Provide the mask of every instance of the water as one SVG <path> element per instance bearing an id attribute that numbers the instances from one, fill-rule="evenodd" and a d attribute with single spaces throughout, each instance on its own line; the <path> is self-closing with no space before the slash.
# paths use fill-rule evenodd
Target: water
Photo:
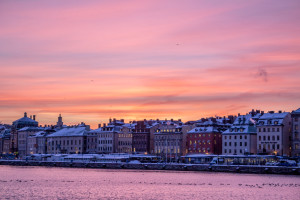
<path id="1" fill-rule="evenodd" d="M 238 174 L 224 173 L 194 172 L 160 171 L 114 170 L 102 169 L 50 168 L 52 167 L 30 167 L 0 166 L 0 199 L 101 199 L 151 199 L 155 200 L 160 199 L 258 199 L 299 199 L 300 191 L 300 176 L 268 175 Z"/>

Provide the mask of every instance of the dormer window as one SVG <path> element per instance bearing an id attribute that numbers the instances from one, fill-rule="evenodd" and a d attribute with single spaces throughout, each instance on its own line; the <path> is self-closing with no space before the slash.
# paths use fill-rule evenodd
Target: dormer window
<path id="1" fill-rule="evenodd" d="M 278 123 L 278 121 L 274 121 L 274 124 L 277 125 Z"/>

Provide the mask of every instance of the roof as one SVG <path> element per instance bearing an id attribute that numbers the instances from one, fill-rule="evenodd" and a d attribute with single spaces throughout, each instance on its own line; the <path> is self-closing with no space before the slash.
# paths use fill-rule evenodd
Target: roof
<path id="1" fill-rule="evenodd" d="M 195 128 L 194 128 L 188 132 L 188 134 L 195 133 L 208 133 L 215 132 L 219 132 L 217 127 L 197 127 Z"/>
<path id="2" fill-rule="evenodd" d="M 228 129 L 221 134 L 227 135 L 236 134 L 238 135 L 241 134 L 257 134 L 256 126 L 252 125 L 234 125 L 232 126 Z"/>
<path id="3" fill-rule="evenodd" d="M 38 123 L 38 122 L 30 118 L 26 117 L 23 117 L 13 122 L 14 123 Z"/>
<path id="4" fill-rule="evenodd" d="M 260 118 L 258 121 L 258 126 L 267 125 L 274 125 L 276 126 L 283 125 L 284 118 L 285 119 L 289 114 L 288 112 L 285 112 L 281 113 L 266 113 L 261 117 Z"/>
<path id="5" fill-rule="evenodd" d="M 300 108 L 296 109 L 298 110 L 292 111 L 292 114 L 300 114 Z"/>
<path id="6" fill-rule="evenodd" d="M 26 127 L 19 129 L 18 132 L 25 131 L 37 131 L 44 130 L 44 128 L 40 127 Z"/>
<path id="7" fill-rule="evenodd" d="M 64 128 L 47 136 L 48 137 L 58 137 L 75 136 L 85 136 L 87 133 L 87 131 L 85 127 L 71 127 L 67 128 Z"/>
<path id="8" fill-rule="evenodd" d="M 266 119 L 283 119 L 290 113 L 286 112 L 281 112 L 283 113 L 266 113 L 261 116 L 259 120 Z"/>

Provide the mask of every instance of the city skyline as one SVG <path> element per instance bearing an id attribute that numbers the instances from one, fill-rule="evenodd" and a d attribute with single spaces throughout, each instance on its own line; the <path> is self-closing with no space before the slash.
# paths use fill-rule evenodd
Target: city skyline
<path id="1" fill-rule="evenodd" d="M 299 1 L 268 1 L 264 0 L 247 2 L 234 1 L 188 1 L 184 3 L 179 1 L 87 1 L 83 2 L 65 1 L 30 1 L 22 2 L 0 1 L 0 67 L 1 71 L 0 92 L 0 122 L 9 123 L 23 116 L 24 111 L 36 116 L 40 124 L 54 124 L 60 112 L 66 124 L 85 122 L 95 128 L 100 123 L 107 122 L 109 118 L 122 118 L 128 121 L 133 120 L 174 118 L 185 121 L 198 119 L 205 117 L 244 114 L 254 109 L 290 112 L 299 108 L 300 47 L 298 22 L 300 5 Z"/>

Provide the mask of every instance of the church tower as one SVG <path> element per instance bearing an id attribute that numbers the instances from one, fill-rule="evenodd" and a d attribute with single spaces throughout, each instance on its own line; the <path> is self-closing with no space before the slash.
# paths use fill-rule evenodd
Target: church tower
<path id="1" fill-rule="evenodd" d="M 60 113 L 59 115 L 57 124 L 58 125 L 56 126 L 61 128 L 63 125 L 63 123 L 62 118 Z"/>

